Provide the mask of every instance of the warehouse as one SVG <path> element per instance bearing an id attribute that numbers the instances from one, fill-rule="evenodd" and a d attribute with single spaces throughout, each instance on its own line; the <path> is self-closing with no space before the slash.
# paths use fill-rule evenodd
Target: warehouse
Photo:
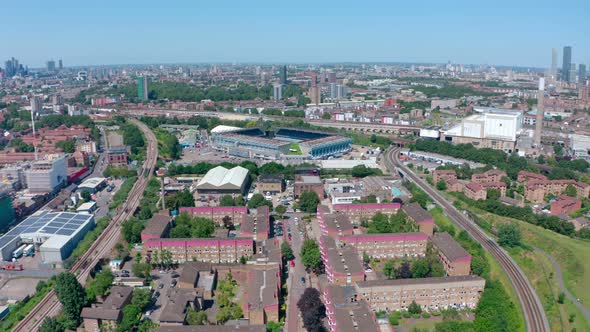
<path id="1" fill-rule="evenodd" d="M 102 177 L 95 177 L 87 179 L 78 186 L 77 191 L 77 192 L 81 193 L 85 190 L 89 191 L 92 194 L 94 194 L 102 189 L 106 186 L 106 179 Z"/>
<path id="2" fill-rule="evenodd" d="M 20 244 L 34 244 L 36 248 L 40 251 L 43 263 L 55 263 L 60 262 L 69 256 L 80 240 L 82 240 L 86 233 L 94 227 L 94 216 L 90 214 L 83 214 L 64 212 L 39 211 L 26 219 L 18 225 L 9 231 L 0 238 L 0 251 L 2 255 L 2 259 L 7 261 L 12 259 L 12 253 Z"/>
<path id="3" fill-rule="evenodd" d="M 230 170 L 221 166 L 217 166 L 209 171 L 199 182 L 197 185 L 197 190 L 200 195 L 207 194 L 244 194 L 246 193 L 250 183 L 250 178 L 248 175 L 248 170 L 240 166 L 235 167 Z"/>

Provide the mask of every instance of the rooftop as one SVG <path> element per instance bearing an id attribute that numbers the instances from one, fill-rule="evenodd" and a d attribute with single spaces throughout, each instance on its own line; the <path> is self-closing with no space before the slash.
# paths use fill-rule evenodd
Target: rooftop
<path id="1" fill-rule="evenodd" d="M 463 276 L 432 277 L 428 278 L 406 279 L 394 279 L 396 280 L 383 279 L 357 282 L 357 286 L 361 288 L 366 287 L 378 287 L 393 286 L 416 285 L 438 284 L 455 283 L 460 283 L 474 281 L 484 281 L 485 279 L 475 275 L 465 275 Z"/>
<path id="2" fill-rule="evenodd" d="M 240 188 L 245 180 L 247 176 L 249 171 L 247 169 L 240 166 L 237 166 L 231 169 L 226 168 L 221 166 L 217 166 L 206 173 L 206 174 L 197 185 L 197 188 L 210 187 L 214 187 L 218 188 L 227 186 Z"/>
<path id="3" fill-rule="evenodd" d="M 454 261 L 464 259 L 471 258 L 470 254 L 463 248 L 447 233 L 443 232 L 444 233 L 436 233 L 432 236 L 432 240 L 433 244 L 437 247 L 439 251 L 451 261 Z"/>
<path id="4" fill-rule="evenodd" d="M 432 221 L 433 217 L 417 203 L 413 201 L 413 203 L 403 205 L 402 210 L 412 219 L 417 223 L 428 221 Z"/>

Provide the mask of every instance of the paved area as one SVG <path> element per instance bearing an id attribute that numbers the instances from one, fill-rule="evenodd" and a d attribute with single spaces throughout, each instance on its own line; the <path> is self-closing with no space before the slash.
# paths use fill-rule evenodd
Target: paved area
<path id="1" fill-rule="evenodd" d="M 159 318 L 162 312 L 162 308 L 166 305 L 169 299 L 166 295 L 167 291 L 171 286 L 172 274 L 169 270 L 167 273 L 160 273 L 157 270 L 152 272 L 152 277 L 154 284 L 154 296 L 158 292 L 160 294 L 155 302 L 151 308 L 152 312 L 149 318 L 155 321 L 159 321 Z"/>
<path id="2" fill-rule="evenodd" d="M 37 290 L 35 288 L 38 282 L 46 278 L 32 278 L 24 277 L 22 278 L 17 278 L 9 280 L 4 284 L 0 290 L 0 300 L 17 301 L 23 300 L 26 296 L 34 294 Z"/>
<path id="3" fill-rule="evenodd" d="M 579 300 L 575 297 L 571 293 L 565 286 L 563 279 L 562 271 L 560 265 L 555 258 L 539 248 L 535 247 L 533 248 L 538 251 L 548 258 L 556 271 L 556 274 L 560 290 L 565 294 L 568 299 L 574 303 L 583 314 L 586 320 L 590 322 L 590 313 L 585 306 L 581 304 Z"/>
<path id="4" fill-rule="evenodd" d="M 286 323 L 287 331 L 305 331 L 301 325 L 301 322 L 299 318 L 299 311 L 297 307 L 297 303 L 303 292 L 309 285 L 308 276 L 302 263 L 299 254 L 304 237 L 304 234 L 300 233 L 298 229 L 298 223 L 303 223 L 303 221 L 295 222 L 295 219 L 291 214 L 286 222 L 291 229 L 292 239 L 291 244 L 295 257 L 295 267 L 289 266 L 288 290 L 289 288 L 288 297 L 287 318 Z M 302 277 L 306 280 L 305 284 L 301 282 Z"/>

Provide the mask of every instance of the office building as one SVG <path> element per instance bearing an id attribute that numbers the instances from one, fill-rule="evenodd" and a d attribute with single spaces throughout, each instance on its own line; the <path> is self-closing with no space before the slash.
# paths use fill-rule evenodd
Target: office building
<path id="1" fill-rule="evenodd" d="M 59 59 L 58 64 L 59 71 L 60 70 L 64 69 L 63 68 L 63 63 L 62 59 Z"/>
<path id="2" fill-rule="evenodd" d="M 20 72 L 21 67 L 20 69 L 19 61 L 13 57 L 12 58 L 6 61 L 5 60 L 5 65 L 6 77 L 12 77 L 16 75 Z"/>
<path id="3" fill-rule="evenodd" d="M 286 85 L 288 82 L 287 70 L 287 66 L 285 65 L 283 65 L 280 70 L 280 84 L 282 85 Z"/>
<path id="4" fill-rule="evenodd" d="M 275 101 L 283 99 L 282 98 L 282 85 L 280 84 L 277 84 L 273 85 L 273 98 Z"/>
<path id="5" fill-rule="evenodd" d="M 577 81 L 577 75 L 576 64 L 574 63 L 572 63 L 570 67 L 570 72 L 569 76 L 570 80 L 569 82 L 572 83 L 576 83 Z"/>
<path id="6" fill-rule="evenodd" d="M 328 72 L 327 79 L 328 83 L 336 83 L 337 79 L 336 76 L 336 72 Z"/>
<path id="7" fill-rule="evenodd" d="M 15 213 L 13 204 L 12 191 L 13 191 L 12 186 L 6 183 L 0 183 L 0 216 L 2 217 L 0 223 L 0 231 L 7 229 L 9 225 L 13 223 L 15 219 Z"/>
<path id="8" fill-rule="evenodd" d="M 56 68 L 56 64 L 54 60 L 48 60 L 46 64 L 46 68 L 48 72 L 55 72 Z"/>
<path id="9" fill-rule="evenodd" d="M 355 288 L 359 298 L 367 302 L 373 312 L 382 311 L 386 312 L 407 310 L 411 302 L 416 302 L 424 311 L 438 311 L 449 308 L 465 309 L 464 308 L 474 309 L 477 305 L 485 286 L 485 279 L 474 275 L 457 276 L 426 278 L 386 280 L 379 280 L 363 281 L 356 283 Z"/>
<path id="10" fill-rule="evenodd" d="M 141 101 L 147 101 L 149 98 L 148 76 L 140 76 L 137 78 L 138 92 L 138 100 Z"/>
<path id="11" fill-rule="evenodd" d="M 552 51 L 552 59 L 550 71 L 550 74 L 553 81 L 557 80 L 557 72 L 558 52 L 556 48 L 553 48 Z"/>
<path id="12" fill-rule="evenodd" d="M 42 111 L 43 107 L 43 96 L 39 95 L 35 95 L 30 98 L 30 102 L 31 110 L 35 115 L 39 114 Z"/>
<path id="13" fill-rule="evenodd" d="M 585 83 L 587 79 L 586 65 L 584 64 L 580 64 L 578 67 L 578 83 L 582 84 L 586 84 Z"/>
<path id="14" fill-rule="evenodd" d="M 61 155 L 51 155 L 42 160 L 34 161 L 31 166 L 31 168 L 25 171 L 25 175 L 28 189 L 32 193 L 43 193 L 52 192 L 59 189 L 66 184 L 67 178 L 67 170 L 65 156 Z"/>
<path id="15" fill-rule="evenodd" d="M 571 73 L 572 55 L 572 47 L 570 46 L 565 46 L 563 49 L 562 69 L 561 74 L 561 81 L 568 82 L 572 82 L 573 79 L 570 74 Z"/>

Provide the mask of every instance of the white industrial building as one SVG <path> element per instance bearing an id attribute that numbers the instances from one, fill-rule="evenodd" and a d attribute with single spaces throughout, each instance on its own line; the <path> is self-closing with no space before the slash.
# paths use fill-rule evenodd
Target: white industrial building
<path id="1" fill-rule="evenodd" d="M 572 151 L 575 159 L 583 159 L 590 162 L 590 136 L 584 135 L 574 134 L 570 134 L 571 146 Z"/>
<path id="2" fill-rule="evenodd" d="M 3 260 L 11 260 L 13 251 L 23 244 L 34 244 L 37 252 L 40 252 L 42 261 L 46 263 L 59 263 L 69 256 L 88 231 L 89 231 L 95 226 L 93 214 L 82 214 L 66 212 L 53 212 L 42 210 L 32 215 L 0 237 L 0 251 Z"/>
<path id="3" fill-rule="evenodd" d="M 77 191 L 81 193 L 82 191 L 87 190 L 92 194 L 93 194 L 97 192 L 106 185 L 106 178 L 100 177 L 94 177 L 88 179 L 83 182 L 77 187 Z"/>
<path id="4" fill-rule="evenodd" d="M 250 182 L 248 174 L 250 172 L 246 168 L 239 166 L 229 169 L 221 166 L 217 166 L 209 171 L 197 184 L 197 190 L 199 194 L 244 194 Z"/>
<path id="5" fill-rule="evenodd" d="M 66 184 L 67 180 L 67 170 L 65 156 L 63 155 L 48 155 L 45 159 L 36 161 L 31 164 L 31 168 L 25 171 L 27 186 L 30 192 L 52 192 Z"/>
<path id="6" fill-rule="evenodd" d="M 485 108 L 487 109 L 481 109 L 482 113 L 476 114 L 465 118 L 457 125 L 443 132 L 444 140 L 459 144 L 464 143 L 470 143 L 477 147 L 483 148 L 483 147 L 503 150 L 510 153 L 514 151 L 517 137 L 522 132 L 523 118 L 523 113 L 519 111 Z"/>

